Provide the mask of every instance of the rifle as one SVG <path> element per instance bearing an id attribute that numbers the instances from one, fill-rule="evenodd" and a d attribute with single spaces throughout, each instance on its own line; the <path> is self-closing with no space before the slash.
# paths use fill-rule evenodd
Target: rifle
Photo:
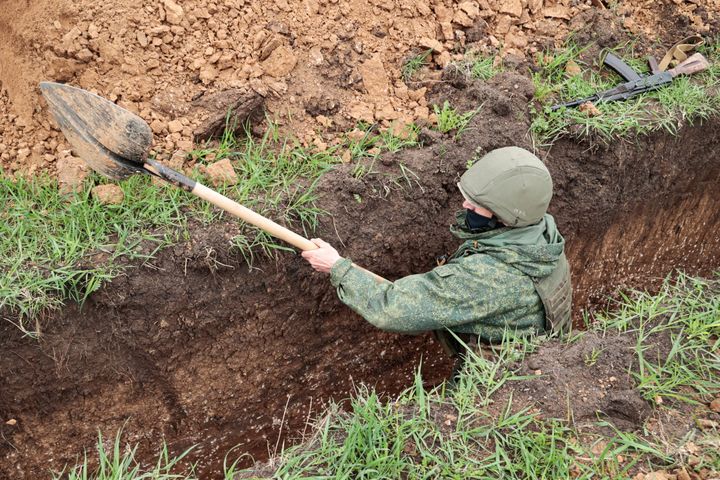
<path id="1" fill-rule="evenodd" d="M 550 111 L 555 111 L 563 107 L 568 108 L 575 107 L 587 102 L 598 103 L 625 100 L 640 94 L 658 89 L 672 82 L 674 78 L 682 74 L 688 75 L 706 70 L 710 65 L 706 58 L 697 52 L 670 70 L 651 75 L 641 76 L 620 59 L 611 53 L 608 53 L 604 61 L 606 65 L 612 68 L 625 79 L 626 83 L 605 91 L 596 93 L 588 97 L 552 106 Z"/>

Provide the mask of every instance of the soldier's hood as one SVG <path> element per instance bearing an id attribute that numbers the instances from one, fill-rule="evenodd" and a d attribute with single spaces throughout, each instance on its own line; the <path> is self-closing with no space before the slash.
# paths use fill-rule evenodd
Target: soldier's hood
<path id="1" fill-rule="evenodd" d="M 558 230 L 554 219 L 550 214 L 546 214 L 537 224 L 517 228 L 503 227 L 477 233 L 470 232 L 463 228 L 458 217 L 458 224 L 451 229 L 453 234 L 457 237 L 466 240 L 452 257 L 459 257 L 469 253 L 481 253 L 489 255 L 505 263 L 513 266 L 528 275 L 539 278 L 549 275 L 555 267 L 560 256 L 563 252 L 565 242 Z"/>

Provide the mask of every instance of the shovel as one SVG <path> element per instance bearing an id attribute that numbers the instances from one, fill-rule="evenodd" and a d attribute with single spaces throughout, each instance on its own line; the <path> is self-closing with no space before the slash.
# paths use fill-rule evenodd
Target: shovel
<path id="1" fill-rule="evenodd" d="M 156 176 L 209 202 L 233 215 L 302 250 L 313 250 L 319 247 L 306 238 L 243 206 L 221 194 L 148 157 L 153 138 L 149 125 L 140 117 L 103 98 L 82 89 L 52 82 L 41 82 L 40 88 L 58 125 L 75 151 L 92 169 L 105 176 L 118 180 L 140 173 Z M 383 278 L 369 272 L 380 282 Z"/>

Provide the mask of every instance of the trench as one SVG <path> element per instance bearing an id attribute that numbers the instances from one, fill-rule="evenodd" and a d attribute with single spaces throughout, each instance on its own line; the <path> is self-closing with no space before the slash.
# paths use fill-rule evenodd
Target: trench
<path id="1" fill-rule="evenodd" d="M 409 385 L 419 364 L 428 387 L 444 380 L 452 365 L 429 335 L 407 336 L 379 332 L 340 304 L 326 278 L 311 271 L 299 257 L 285 253 L 278 261 L 265 260 L 250 270 L 228 246 L 226 224 L 194 228 L 189 242 L 169 248 L 149 264 L 136 266 L 93 295 L 82 309 L 73 304 L 46 320 L 41 340 L 22 338 L 9 322 L 0 323 L 0 419 L 16 419 L 15 425 L 0 424 L 0 478 L 39 478 L 81 458 L 83 449 L 93 450 L 99 429 L 107 439 L 122 427 L 125 441 L 138 444 L 141 458 L 151 459 L 164 439 L 175 453 L 196 444 L 190 460 L 197 461 L 201 478 L 217 478 L 226 452 L 248 453 L 258 461 L 299 437 L 330 399 L 341 401 L 363 383 L 390 397 Z M 556 192 L 551 209 L 567 242 L 574 283 L 574 315 L 579 322 L 583 311 L 603 307 L 619 287 L 654 288 L 675 268 L 694 275 L 710 275 L 720 266 L 720 217 L 718 193 L 720 174 L 720 122 L 716 119 L 705 124 L 683 127 L 676 137 L 658 134 L 603 146 L 562 140 L 540 154 L 553 174 Z M 479 116 L 461 141 L 431 140 L 429 147 L 386 155 L 377 165 L 377 173 L 358 180 L 345 165 L 324 176 L 319 187 L 322 206 L 332 213 L 319 228 L 318 235 L 329 240 L 354 261 L 390 279 L 431 269 L 437 255 L 454 250 L 457 241 L 446 231 L 460 198 L 454 185 L 472 153 L 512 144 L 529 147 L 527 120 Z M 398 174 L 400 164 L 414 173 L 411 180 Z M 518 108 L 526 108 L 523 99 L 511 98 Z"/>

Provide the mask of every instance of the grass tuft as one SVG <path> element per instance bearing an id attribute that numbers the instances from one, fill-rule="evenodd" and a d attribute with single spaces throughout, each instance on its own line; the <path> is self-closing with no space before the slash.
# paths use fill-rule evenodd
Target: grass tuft
<path id="1" fill-rule="evenodd" d="M 460 114 L 456 109 L 452 107 L 448 101 L 445 101 L 441 107 L 437 105 L 433 105 L 434 112 L 437 117 L 437 129 L 443 133 L 455 132 L 454 136 L 456 139 L 460 137 L 474 116 L 479 112 L 480 108 Z"/>
<path id="2" fill-rule="evenodd" d="M 405 82 L 411 81 L 415 75 L 421 68 L 429 63 L 428 59 L 432 53 L 432 48 L 425 51 L 406 60 L 403 64 L 401 68 L 402 77 Z"/>
<path id="3" fill-rule="evenodd" d="M 70 471 L 58 473 L 53 475 L 54 480 L 192 480 L 197 477 L 177 474 L 178 465 L 191 450 L 188 450 L 174 458 L 170 457 L 167 446 L 163 446 L 155 466 L 148 470 L 135 459 L 137 447 L 124 447 L 121 441 L 122 432 L 119 430 L 109 450 L 105 445 L 101 434 L 99 434 L 96 448 L 98 460 L 90 462 L 86 453 L 82 463 L 74 467 Z M 232 477 L 225 477 L 229 480 Z M 97 465 L 94 469 L 93 464 Z"/>
<path id="4" fill-rule="evenodd" d="M 679 274 L 674 280 L 667 278 L 658 294 L 652 295 L 645 292 L 635 292 L 622 298 L 615 313 L 598 317 L 595 328 L 627 332 L 636 336 L 635 350 L 637 361 L 631 371 L 644 398 L 655 403 L 673 400 L 697 404 L 720 391 L 720 278 L 713 280 L 703 280 Z"/>

